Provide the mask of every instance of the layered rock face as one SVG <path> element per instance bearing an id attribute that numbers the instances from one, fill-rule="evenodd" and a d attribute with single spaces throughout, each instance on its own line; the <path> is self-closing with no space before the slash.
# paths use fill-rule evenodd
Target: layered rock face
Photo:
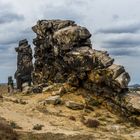
<path id="1" fill-rule="evenodd" d="M 19 41 L 19 46 L 16 48 L 15 49 L 18 54 L 17 57 L 17 71 L 15 73 L 15 77 L 17 85 L 17 89 L 22 90 L 22 85 L 27 82 L 30 87 L 31 83 L 31 74 L 33 70 L 32 57 L 32 50 L 29 44 L 28 43 L 27 39 L 26 39 Z"/>
<path id="2" fill-rule="evenodd" d="M 92 45 L 90 40 L 91 34 L 86 28 L 78 25 L 73 21 L 67 20 L 39 20 L 36 25 L 32 27 L 33 31 L 36 33 L 37 37 L 33 41 L 35 48 L 35 56 L 34 54 L 35 60 L 35 69 L 33 73 L 33 84 L 39 84 L 46 83 L 50 81 L 54 83 L 68 83 L 73 86 L 82 87 L 93 90 L 101 89 L 104 87 L 108 88 L 116 92 L 122 92 L 126 90 L 131 77 L 129 75 L 125 70 L 124 67 L 119 65 L 113 64 L 114 59 L 110 57 L 108 53 L 104 51 L 100 51 L 92 49 Z"/>

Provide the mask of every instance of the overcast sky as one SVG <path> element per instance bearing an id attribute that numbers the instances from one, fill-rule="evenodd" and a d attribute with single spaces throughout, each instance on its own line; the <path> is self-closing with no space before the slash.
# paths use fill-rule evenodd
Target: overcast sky
<path id="1" fill-rule="evenodd" d="M 13 75 L 16 70 L 16 54 L 14 48 L 18 46 L 18 41 L 21 39 L 27 38 L 32 45 L 32 39 L 36 36 L 31 29 L 32 26 L 35 25 L 37 20 L 42 19 L 68 19 L 75 20 L 77 24 L 79 24 L 82 26 L 86 26 L 92 34 L 92 38 L 93 48 L 97 49 L 106 50 L 110 53 L 111 56 L 115 58 L 115 63 L 120 64 L 125 66 L 126 70 L 130 73 L 131 77 L 131 84 L 140 83 L 140 14 L 140 0 L 0 0 L 0 82 L 7 82 L 7 78 L 9 75 Z"/>

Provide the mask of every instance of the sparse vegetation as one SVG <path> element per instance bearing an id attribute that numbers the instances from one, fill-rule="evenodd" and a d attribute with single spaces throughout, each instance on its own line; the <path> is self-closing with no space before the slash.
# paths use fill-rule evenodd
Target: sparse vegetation
<path id="1" fill-rule="evenodd" d="M 50 140 L 62 139 L 67 140 L 78 140 L 76 139 L 84 140 L 88 139 L 88 135 L 92 139 L 99 139 L 99 134 L 101 140 L 106 139 L 113 139 L 117 138 L 121 139 L 125 139 L 125 137 L 129 137 L 131 139 L 136 138 L 140 129 L 125 122 L 119 118 L 111 113 L 101 104 L 98 106 L 94 106 L 88 105 L 83 107 L 86 111 L 90 111 L 90 113 L 87 113 L 82 110 L 71 110 L 62 105 L 58 106 L 50 105 L 46 105 L 44 106 L 41 102 L 51 95 L 50 91 L 43 94 L 30 95 L 23 95 L 22 93 L 14 94 L 11 96 L 7 96 L 7 94 L 3 94 L 4 98 L 0 103 L 1 104 L 0 109 L 1 114 L 3 114 L 7 120 L 13 120 L 8 123 L 3 123 L 9 128 L 4 128 L 0 122 L 0 127 L 2 127 L 0 130 L 0 140 L 46 140 L 46 138 Z M 82 89 L 77 89 L 77 91 L 71 92 L 65 94 L 61 97 L 64 101 L 71 100 L 80 103 L 85 103 L 84 96 L 80 95 L 88 92 Z M 13 100 L 20 100 L 28 102 L 24 105 L 18 103 L 14 103 Z M 57 129 L 61 129 L 62 134 L 55 133 L 54 130 Z M 110 133 L 112 129 L 113 124 L 113 132 L 117 130 L 117 133 L 115 134 Z M 4 129 L 11 129 L 11 133 L 10 131 Z M 69 134 L 69 131 L 71 131 L 72 135 Z M 77 96 L 76 92 L 80 93 Z M 20 131 L 20 126 L 22 127 Z M 34 132 L 29 132 L 32 130 Z M 45 132 L 44 134 L 44 130 L 46 130 Z"/>
<path id="2" fill-rule="evenodd" d="M 42 126 L 43 128 L 44 126 L 45 125 L 37 124 L 33 126 L 33 130 L 42 130 Z"/>
<path id="3" fill-rule="evenodd" d="M 85 125 L 90 128 L 97 128 L 100 124 L 101 123 L 97 120 L 92 119 L 88 119 L 84 121 L 83 120 L 84 125 Z"/>
<path id="4" fill-rule="evenodd" d="M 16 123 L 13 121 L 12 122 L 11 120 L 10 125 L 13 129 L 22 129 L 22 127 L 21 127 Z"/>
<path id="5" fill-rule="evenodd" d="M 76 121 L 76 118 L 74 116 L 70 116 L 69 119 L 75 121 Z"/>
<path id="6" fill-rule="evenodd" d="M 0 140 L 18 140 L 18 136 L 16 132 L 14 131 L 10 125 L 8 125 L 8 124 L 4 119 L 0 118 Z"/>
<path id="7" fill-rule="evenodd" d="M 21 99 L 17 99 L 12 101 L 15 103 L 22 104 L 23 105 L 27 104 L 27 102 Z"/>

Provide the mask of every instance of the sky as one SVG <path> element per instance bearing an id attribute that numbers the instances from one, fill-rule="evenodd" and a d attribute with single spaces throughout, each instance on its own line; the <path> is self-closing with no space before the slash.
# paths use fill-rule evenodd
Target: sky
<path id="1" fill-rule="evenodd" d="M 74 20 L 78 25 L 84 26 L 88 28 L 92 35 L 91 40 L 92 40 L 93 48 L 99 50 L 104 50 L 108 51 L 111 57 L 115 58 L 115 63 L 118 64 L 123 65 L 131 77 L 131 84 L 140 83 L 140 27 L 140 0 L 0 0 L 0 82 L 7 82 L 7 77 L 11 75 L 13 76 L 16 70 L 16 55 L 15 49 L 18 45 L 19 40 L 27 38 L 34 49 L 32 41 L 35 37 L 35 33 L 31 29 L 31 27 L 36 24 L 37 20 L 46 19 L 65 19 Z"/>

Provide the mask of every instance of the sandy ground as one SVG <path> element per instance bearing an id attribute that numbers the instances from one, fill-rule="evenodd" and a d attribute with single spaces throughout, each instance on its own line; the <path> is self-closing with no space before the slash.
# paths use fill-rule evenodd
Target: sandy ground
<path id="1" fill-rule="evenodd" d="M 45 92 L 47 93 L 32 95 L 26 95 L 26 96 L 20 93 L 15 95 L 9 96 L 7 94 L 3 94 L 4 98 L 0 101 L 0 116 L 5 118 L 7 121 L 16 123 L 16 124 L 22 128 L 23 129 L 17 129 L 15 130 L 21 133 L 22 132 L 31 132 L 35 134 L 51 133 L 54 134 L 63 134 L 67 136 L 67 138 L 70 136 L 78 135 L 80 136 L 84 135 L 85 136 L 85 140 L 90 140 L 95 139 L 100 140 L 104 139 L 109 140 L 140 140 L 140 128 L 132 125 L 131 123 L 127 122 L 122 122 L 120 118 L 119 118 L 115 115 L 112 114 L 102 106 L 94 107 L 94 111 L 84 112 L 86 111 L 80 110 L 77 111 L 69 109 L 63 105 L 56 105 L 58 106 L 51 105 L 47 105 L 41 109 L 40 102 L 44 100 L 49 96 L 51 95 L 51 92 Z M 81 119 L 84 115 L 85 118 L 90 118 L 98 120 L 100 124 L 98 128 L 89 128 L 84 125 L 81 121 Z M 76 100 L 78 99 L 82 103 L 84 99 L 79 95 L 75 95 L 74 93 L 70 93 L 68 94 L 63 96 L 63 100 Z M 43 125 L 42 130 L 33 130 L 33 127 L 37 124 Z M 76 120 L 75 121 L 71 120 L 70 121 L 70 116 L 74 116 Z M 26 104 L 23 104 L 19 102 L 16 101 L 19 100 L 26 102 Z"/>

